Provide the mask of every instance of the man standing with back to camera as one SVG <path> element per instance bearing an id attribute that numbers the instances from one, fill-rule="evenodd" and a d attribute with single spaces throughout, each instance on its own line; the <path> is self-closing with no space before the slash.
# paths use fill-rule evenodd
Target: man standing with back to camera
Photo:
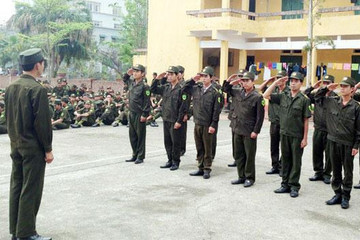
<path id="1" fill-rule="evenodd" d="M 12 240 L 18 239 L 23 240 L 49 240 L 52 238 L 42 237 L 37 234 L 36 227 L 36 216 L 40 206 L 44 182 L 45 167 L 46 163 L 51 163 L 54 158 L 52 152 L 52 133 L 51 118 L 47 94 L 47 90 L 39 83 L 35 80 L 43 73 L 45 66 L 45 61 L 39 48 L 25 50 L 20 55 L 19 63 L 24 71 L 20 78 L 9 86 L 5 94 L 6 113 L 8 132 L 10 138 L 12 165 L 12 171 L 10 185 L 10 234 L 12 234 Z"/>

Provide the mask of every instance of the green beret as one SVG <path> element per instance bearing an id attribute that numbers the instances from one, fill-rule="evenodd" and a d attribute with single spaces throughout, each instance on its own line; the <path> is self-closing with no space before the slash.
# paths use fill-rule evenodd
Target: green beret
<path id="1" fill-rule="evenodd" d="M 290 75 L 290 79 L 297 79 L 301 81 L 302 83 L 304 79 L 304 78 L 303 74 L 299 72 L 294 72 Z"/>
<path id="2" fill-rule="evenodd" d="M 29 49 L 20 53 L 19 58 L 19 64 L 22 65 L 34 64 L 42 61 L 44 58 L 42 54 L 42 50 L 39 48 L 31 48 L 33 49 Z"/>
<path id="3" fill-rule="evenodd" d="M 178 74 L 179 73 L 179 69 L 177 67 L 173 66 L 169 66 L 168 70 L 166 71 L 169 72 Z"/>
<path id="4" fill-rule="evenodd" d="M 242 75 L 241 79 L 248 80 L 248 79 L 252 81 L 254 81 L 255 77 L 255 74 L 251 72 L 245 72 L 243 76 Z"/>
<path id="5" fill-rule="evenodd" d="M 76 97 L 76 95 L 75 94 L 71 94 L 70 97 Z"/>
<path id="6" fill-rule="evenodd" d="M 287 74 L 288 73 L 284 70 L 279 70 L 276 76 L 277 77 L 281 78 L 286 76 Z"/>
<path id="7" fill-rule="evenodd" d="M 55 99 L 54 104 L 57 105 L 61 105 L 61 99 Z"/>
<path id="8" fill-rule="evenodd" d="M 184 73 L 185 69 L 183 66 L 179 65 L 175 66 L 177 67 L 180 73 Z"/>
<path id="9" fill-rule="evenodd" d="M 354 79 L 350 77 L 344 77 L 340 83 L 340 85 L 348 85 L 352 87 L 353 87 L 357 84 L 356 83 L 355 79 Z"/>
<path id="10" fill-rule="evenodd" d="M 145 67 L 144 66 L 140 64 L 137 64 L 131 68 L 134 70 L 136 70 L 140 71 L 145 72 Z"/>
<path id="11" fill-rule="evenodd" d="M 84 103 L 90 105 L 91 105 L 91 100 L 90 102 L 89 100 Z"/>
<path id="12" fill-rule="evenodd" d="M 201 75 L 207 75 L 214 76 L 214 69 L 212 67 L 208 66 L 206 66 L 202 71 L 200 74 Z"/>
<path id="13" fill-rule="evenodd" d="M 335 79 L 334 76 L 330 75 L 325 75 L 322 80 L 325 81 L 329 82 L 334 83 Z"/>

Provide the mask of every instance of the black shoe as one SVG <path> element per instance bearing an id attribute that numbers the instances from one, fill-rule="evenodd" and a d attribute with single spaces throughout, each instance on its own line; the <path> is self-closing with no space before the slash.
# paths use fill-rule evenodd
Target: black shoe
<path id="1" fill-rule="evenodd" d="M 275 193 L 290 193 L 290 188 L 287 188 L 282 186 L 278 189 L 274 190 Z"/>
<path id="2" fill-rule="evenodd" d="M 326 202 L 327 205 L 330 205 L 341 204 L 341 197 L 340 195 L 336 195 L 332 197 L 333 198 L 327 201 Z"/>
<path id="3" fill-rule="evenodd" d="M 23 238 L 16 238 L 19 240 L 52 240 L 52 238 L 48 237 L 43 237 L 39 235 L 35 234 L 37 235 L 34 235 L 29 237 Z"/>
<path id="4" fill-rule="evenodd" d="M 355 184 L 354 189 L 360 189 L 360 183 L 356 185 Z"/>
<path id="5" fill-rule="evenodd" d="M 231 184 L 235 185 L 239 184 L 243 184 L 245 182 L 245 178 L 239 178 L 239 179 L 231 181 Z"/>
<path id="6" fill-rule="evenodd" d="M 299 193 L 298 195 L 298 190 L 291 190 L 290 195 L 293 199 L 294 198 L 298 197 Z"/>
<path id="7" fill-rule="evenodd" d="M 137 158 L 133 157 L 130 159 L 124 161 L 127 162 L 135 162 L 137 160 L 135 159 Z"/>
<path id="8" fill-rule="evenodd" d="M 118 127 L 119 125 L 119 123 L 117 122 L 113 122 L 112 125 L 114 127 Z"/>
<path id="9" fill-rule="evenodd" d="M 177 170 L 179 167 L 179 165 L 177 164 L 172 164 L 172 166 L 170 168 L 171 171 Z"/>
<path id="10" fill-rule="evenodd" d="M 271 168 L 270 170 L 265 173 L 267 174 L 279 174 L 280 172 L 278 168 Z"/>
<path id="11" fill-rule="evenodd" d="M 100 127 L 100 124 L 98 123 L 96 123 L 91 126 L 93 127 Z"/>
<path id="12" fill-rule="evenodd" d="M 251 187 L 254 183 L 254 181 L 247 179 L 246 181 L 245 179 L 244 187 Z"/>
<path id="13" fill-rule="evenodd" d="M 231 164 L 228 164 L 228 167 L 236 167 L 236 165 L 237 167 L 236 162 L 235 162 Z"/>
<path id="14" fill-rule="evenodd" d="M 343 198 L 341 202 L 341 208 L 346 209 L 350 208 L 349 207 L 349 200 Z"/>
<path id="15" fill-rule="evenodd" d="M 205 169 L 203 176 L 204 179 L 209 179 L 210 177 L 210 171 L 206 170 Z"/>
<path id="16" fill-rule="evenodd" d="M 166 164 L 159 167 L 162 168 L 170 168 L 172 166 L 172 162 L 168 161 L 167 163 L 166 161 Z"/>
<path id="17" fill-rule="evenodd" d="M 204 175 L 204 171 L 199 169 L 199 170 L 196 171 L 189 174 L 191 176 L 203 176 Z"/>
<path id="18" fill-rule="evenodd" d="M 330 177 L 324 177 L 323 182 L 326 184 L 330 184 L 331 182 Z"/>
<path id="19" fill-rule="evenodd" d="M 140 164 L 144 162 L 144 160 L 142 159 L 136 159 L 134 163 L 136 164 Z"/>
<path id="20" fill-rule="evenodd" d="M 314 176 L 309 178 L 310 181 L 323 181 L 324 179 L 324 177 L 320 175 L 314 175 Z"/>
<path id="21" fill-rule="evenodd" d="M 82 126 L 78 124 L 71 124 L 71 127 L 74 128 L 80 128 Z"/>

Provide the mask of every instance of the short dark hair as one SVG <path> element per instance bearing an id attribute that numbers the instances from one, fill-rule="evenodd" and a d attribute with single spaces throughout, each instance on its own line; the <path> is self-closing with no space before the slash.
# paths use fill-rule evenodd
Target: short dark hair
<path id="1" fill-rule="evenodd" d="M 21 67 L 23 70 L 24 71 L 32 71 L 37 63 L 41 63 L 45 60 L 43 58 L 41 61 L 34 63 L 25 65 L 21 65 Z"/>

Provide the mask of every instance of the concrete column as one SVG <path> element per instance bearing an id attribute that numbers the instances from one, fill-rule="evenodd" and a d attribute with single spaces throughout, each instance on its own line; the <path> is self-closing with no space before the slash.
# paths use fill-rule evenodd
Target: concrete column
<path id="1" fill-rule="evenodd" d="M 311 79 L 311 84 L 313 84 L 317 81 L 316 74 L 316 68 L 318 64 L 317 59 L 317 50 L 318 49 L 314 48 L 312 54 L 312 65 L 311 76 L 312 74 Z"/>
<path id="2" fill-rule="evenodd" d="M 222 8 L 225 9 L 231 8 L 230 7 L 230 0 L 222 0 Z M 230 13 L 222 13 L 222 16 L 230 16 Z"/>
<path id="3" fill-rule="evenodd" d="M 242 0 L 241 3 L 241 8 L 243 11 L 247 11 L 248 13 L 249 9 L 249 0 Z M 248 19 L 248 16 L 247 15 L 243 15 L 242 18 Z"/>
<path id="4" fill-rule="evenodd" d="M 239 69 L 245 69 L 247 62 L 247 51 L 245 50 L 239 50 Z"/>
<path id="5" fill-rule="evenodd" d="M 229 49 L 228 45 L 228 41 L 221 41 L 220 61 L 220 72 L 219 76 L 221 82 L 222 81 L 228 77 L 228 53 Z"/>

